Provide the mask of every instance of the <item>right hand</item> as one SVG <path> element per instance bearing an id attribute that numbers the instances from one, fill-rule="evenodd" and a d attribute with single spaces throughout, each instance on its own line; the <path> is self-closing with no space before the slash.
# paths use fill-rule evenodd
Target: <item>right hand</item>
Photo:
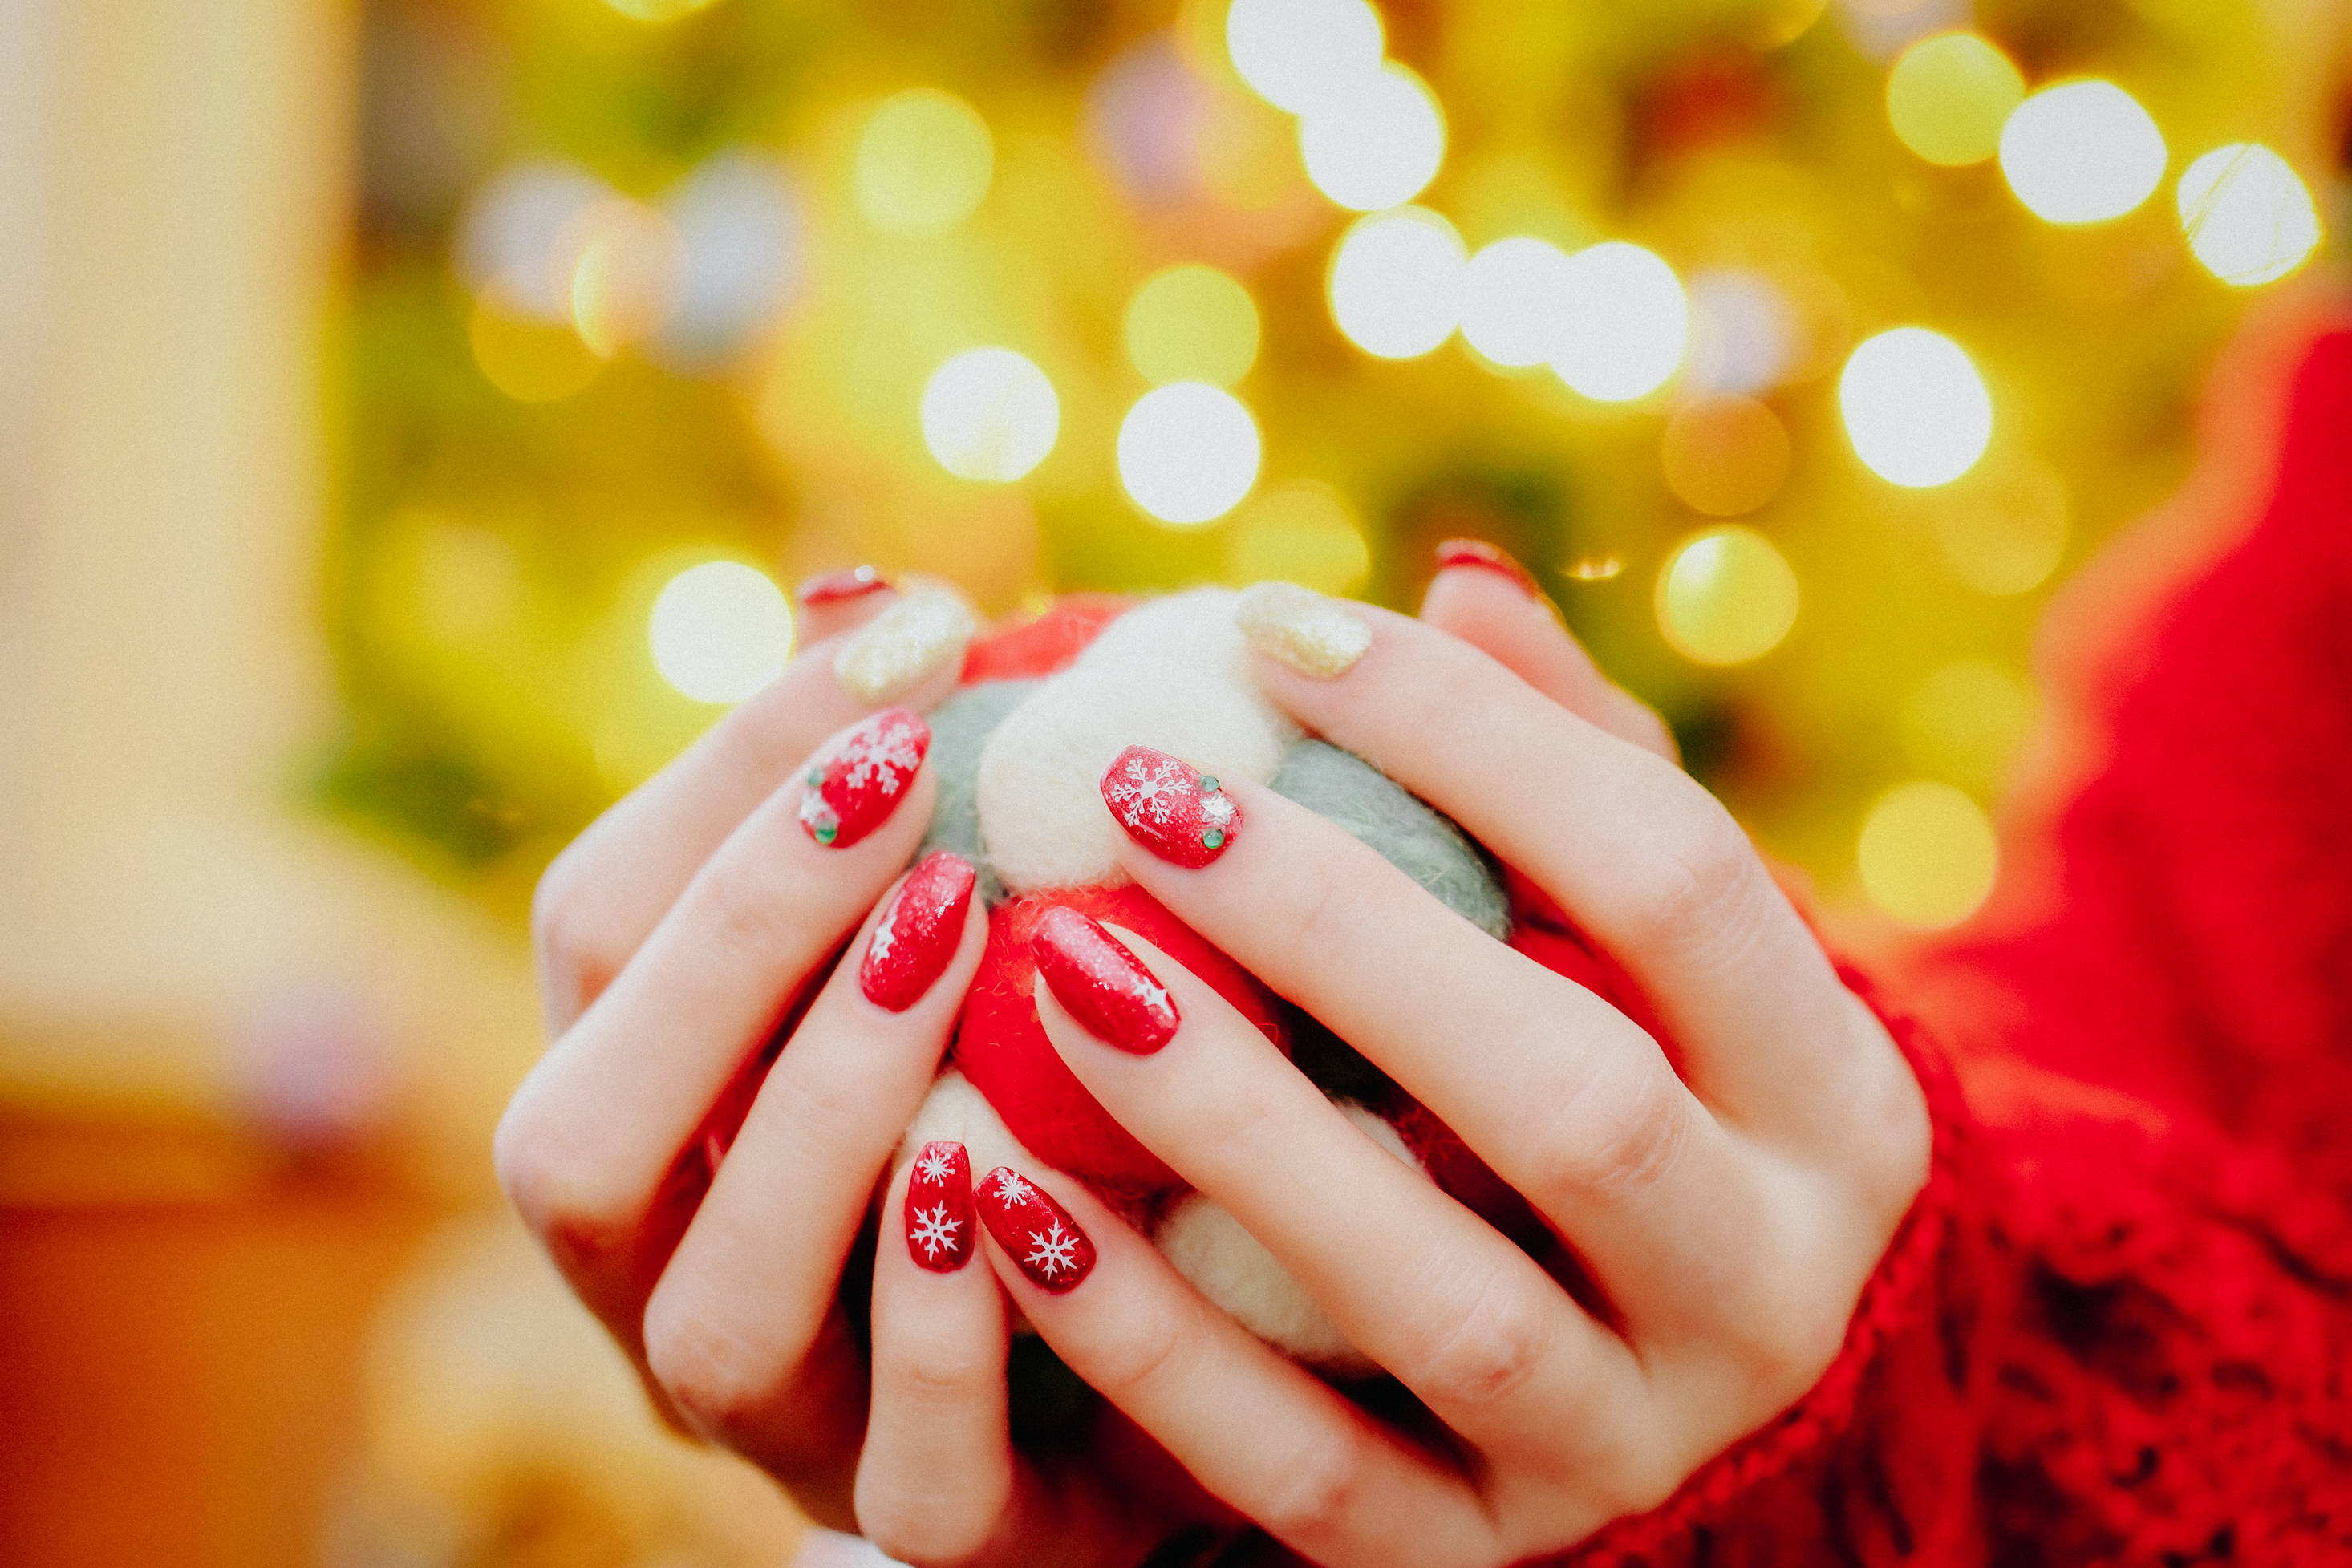
<path id="1" fill-rule="evenodd" d="M 967 905 L 944 971 L 902 1012 L 868 999 L 858 972 L 882 901 L 921 841 L 934 796 L 928 765 L 892 797 L 887 816 L 856 841 L 821 846 L 797 818 L 808 768 L 866 709 L 835 677 L 835 642 L 819 642 L 664 771 L 608 811 L 551 864 L 535 900 L 534 939 L 551 1046 L 508 1106 L 495 1142 L 500 1183 L 574 1291 L 615 1338 L 669 1419 L 759 1464 L 819 1521 L 858 1528 L 892 1553 L 929 1563 L 1129 1562 L 1171 1524 L 1142 1499 L 1163 1489 L 1133 1473 L 1116 1485 L 1088 1471 L 1042 1482 L 1006 1437 L 1003 1300 L 985 1268 L 937 1276 L 913 1267 L 895 1227 L 885 1227 L 876 1265 L 872 1369 L 840 1304 L 842 1271 L 905 1129 L 930 1085 L 985 940 L 985 915 Z M 852 634 L 891 601 L 881 593 L 803 616 L 811 635 Z M 891 700 L 919 712 L 953 689 L 957 659 L 952 658 Z M 1152 1469 L 1150 1445 L 1112 1443 Z"/>

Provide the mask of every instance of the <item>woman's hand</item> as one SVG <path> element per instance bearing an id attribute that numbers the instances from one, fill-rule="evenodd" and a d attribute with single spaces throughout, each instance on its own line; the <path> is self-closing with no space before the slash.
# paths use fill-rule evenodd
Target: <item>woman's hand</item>
<path id="1" fill-rule="evenodd" d="M 1142 1239 L 1067 1182 L 1051 1191 L 1099 1251 L 1091 1273 L 1056 1291 L 1024 1260 L 1053 1217 L 1033 1198 L 980 1196 L 994 1264 L 1021 1310 L 1061 1354 L 1222 1499 L 1307 1557 L 1333 1565 L 1502 1563 L 1574 1542 L 1611 1519 L 1659 1505 L 1703 1462 L 1798 1399 L 1833 1359 L 1862 1288 L 1926 1176 L 1929 1136 L 1921 1092 L 1883 1027 L 1843 986 L 1731 818 L 1618 708 L 1610 734 L 1465 643 L 1401 616 L 1292 594 L 1255 607 L 1265 687 L 1307 727 L 1366 757 L 1454 818 L 1565 909 L 1644 990 L 1678 1057 L 1592 994 L 1477 932 L 1341 830 L 1261 788 L 1227 785 L 1240 815 L 1212 858 L 1188 870 L 1145 847 L 1162 833 L 1139 818 L 1125 867 L 1174 913 L 1361 1051 L 1459 1132 L 1572 1246 L 1607 1300 L 1606 1317 L 1584 1310 L 1528 1256 L 1362 1134 L 1210 988 L 1128 933 L 1139 974 L 1075 915 L 1048 931 L 1037 1000 L 1057 1050 L 1108 1111 L 1271 1250 L 1357 1345 L 1405 1385 L 1460 1442 L 1457 1455 L 1402 1437 L 1211 1309 Z"/>

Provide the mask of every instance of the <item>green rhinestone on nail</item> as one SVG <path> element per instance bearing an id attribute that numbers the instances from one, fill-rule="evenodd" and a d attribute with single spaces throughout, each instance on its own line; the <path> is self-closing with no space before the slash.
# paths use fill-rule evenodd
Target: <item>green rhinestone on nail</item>
<path id="1" fill-rule="evenodd" d="M 1201 837 L 1201 843 L 1205 849 L 1214 850 L 1222 847 L 1225 841 L 1225 833 L 1221 830 L 1213 828 L 1204 831 Z"/>
<path id="2" fill-rule="evenodd" d="M 822 846 L 831 846 L 837 837 L 839 830 L 836 825 L 828 825 L 816 828 L 814 834 L 816 841 Z"/>
<path id="3" fill-rule="evenodd" d="M 824 768 L 814 768 L 806 774 L 804 782 L 811 787 L 818 787 L 823 784 L 824 777 Z"/>
<path id="4" fill-rule="evenodd" d="M 1202 775 L 1198 780 L 1197 787 L 1202 793 L 1213 793 L 1220 788 L 1219 781 L 1214 776 Z"/>

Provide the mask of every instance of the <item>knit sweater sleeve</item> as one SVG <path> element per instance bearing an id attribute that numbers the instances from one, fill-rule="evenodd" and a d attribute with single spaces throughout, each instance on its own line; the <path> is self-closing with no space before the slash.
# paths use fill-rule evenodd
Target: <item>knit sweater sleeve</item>
<path id="1" fill-rule="evenodd" d="M 2352 1552 L 2352 1418 L 2343 1373 L 2352 1330 L 2352 1241 L 2334 1204 L 2301 1196 L 2278 1162 L 2129 1102 L 2030 1071 L 1956 1074 L 1914 1026 L 1892 1022 L 1927 1091 L 1937 1124 L 1932 1175 L 1858 1305 L 1843 1351 L 1827 1375 L 1790 1409 L 1706 1465 L 1657 1511 L 1617 1522 L 1549 1564 L 1720 1568 L 1801 1563 L 2169 1564 L 2324 1561 Z"/>

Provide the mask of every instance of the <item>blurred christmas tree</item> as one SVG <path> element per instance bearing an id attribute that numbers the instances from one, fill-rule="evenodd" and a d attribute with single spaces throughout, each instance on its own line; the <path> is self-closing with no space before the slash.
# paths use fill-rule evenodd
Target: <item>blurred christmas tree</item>
<path id="1" fill-rule="evenodd" d="M 362 209 L 348 354 L 346 486 L 329 595 L 349 719 L 323 782 L 330 800 L 503 905 L 516 906 L 549 852 L 777 667 L 791 632 L 777 579 L 858 561 L 946 575 L 999 614 L 1069 588 L 1153 589 L 1276 575 L 1409 604 L 1436 538 L 1485 536 L 1528 560 L 1606 664 L 1670 716 L 1695 765 L 1780 852 L 1916 925 L 1965 915 L 1992 870 L 1984 810 L 2034 709 L 2022 654 L 2046 591 L 2100 538 L 2178 483 L 2199 376 L 2247 296 L 2316 255 L 2321 81 L 2310 21 L 2228 0 L 1631 0 L 1606 7 L 1448 0 L 828 5 L 811 0 L 375 0 L 369 12 Z"/>

